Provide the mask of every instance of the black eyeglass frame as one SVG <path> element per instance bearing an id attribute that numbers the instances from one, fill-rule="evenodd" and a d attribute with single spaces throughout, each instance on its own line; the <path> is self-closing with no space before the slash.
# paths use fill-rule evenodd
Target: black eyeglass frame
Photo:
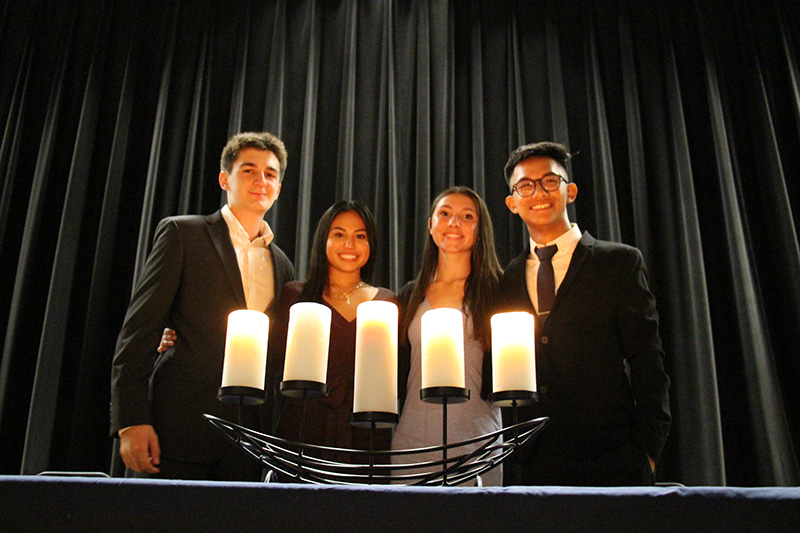
<path id="1" fill-rule="evenodd" d="M 539 179 L 535 180 L 530 180 L 526 179 L 525 181 L 531 183 L 532 185 L 530 194 L 522 194 L 518 189 L 519 181 L 511 187 L 511 191 L 512 195 L 515 191 L 520 197 L 527 197 L 532 196 L 536 193 L 537 184 L 546 192 L 552 192 L 556 190 L 560 187 L 562 181 L 568 184 L 568 180 L 559 174 L 551 173 Z M 555 177 L 559 178 L 558 184 L 554 187 L 549 189 L 544 186 L 544 179 Z"/>

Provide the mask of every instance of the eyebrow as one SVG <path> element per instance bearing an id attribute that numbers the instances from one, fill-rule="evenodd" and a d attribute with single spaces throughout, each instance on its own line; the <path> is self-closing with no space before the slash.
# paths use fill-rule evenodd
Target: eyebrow
<path id="1" fill-rule="evenodd" d="M 344 227 L 340 226 L 331 226 L 330 231 L 338 229 L 339 230 L 346 231 L 346 229 Z M 355 232 L 367 232 L 366 228 L 360 228 L 355 230 L 353 231 Z"/>
<path id="2" fill-rule="evenodd" d="M 243 161 L 239 166 L 241 167 L 239 168 L 246 167 L 255 167 L 259 166 L 255 163 L 248 161 Z M 278 173 L 279 171 L 276 167 L 272 166 L 268 166 L 267 169 L 274 172 Z"/>
<path id="3" fill-rule="evenodd" d="M 558 173 L 550 171 L 541 176 L 541 178 L 533 178 L 528 176 L 524 176 L 520 177 L 517 181 L 517 183 L 523 180 L 533 181 L 537 181 L 539 179 L 543 179 L 550 176 L 561 176 Z"/>
<path id="4" fill-rule="evenodd" d="M 436 208 L 437 211 L 443 208 L 454 209 L 454 207 L 448 204 L 443 204 L 439 206 Z M 470 206 L 471 207 L 467 207 L 463 208 L 463 209 L 475 212 L 477 213 L 479 211 L 475 208 Z"/>

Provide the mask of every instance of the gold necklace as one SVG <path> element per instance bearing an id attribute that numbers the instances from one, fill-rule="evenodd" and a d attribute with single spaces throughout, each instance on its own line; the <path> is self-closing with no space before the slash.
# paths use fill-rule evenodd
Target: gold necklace
<path id="1" fill-rule="evenodd" d="M 364 281 L 359 281 L 358 283 L 346 291 L 342 291 L 338 294 L 333 292 L 331 285 L 328 291 L 332 297 L 341 299 L 345 300 L 346 304 L 351 305 L 351 301 L 350 297 L 351 293 L 365 285 Z"/>

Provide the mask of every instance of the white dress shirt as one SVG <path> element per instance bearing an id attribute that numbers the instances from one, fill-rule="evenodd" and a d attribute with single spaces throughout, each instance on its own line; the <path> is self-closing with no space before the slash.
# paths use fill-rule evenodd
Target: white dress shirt
<path id="1" fill-rule="evenodd" d="M 272 257 L 269 245 L 275 236 L 266 221 L 262 220 L 258 236 L 251 242 L 247 232 L 226 204 L 220 211 L 228 227 L 236 255 L 248 309 L 265 312 L 275 295 Z"/>
<path id="2" fill-rule="evenodd" d="M 572 224 L 570 229 L 553 241 L 542 244 L 537 243 L 530 239 L 530 246 L 531 252 L 526 261 L 526 283 L 529 296 L 534 308 L 538 312 L 537 274 L 540 262 L 534 251 L 537 248 L 556 244 L 558 249 L 552 260 L 555 279 L 556 296 L 561 283 L 566 275 L 568 269 L 575 249 L 582 236 L 577 224 Z"/>

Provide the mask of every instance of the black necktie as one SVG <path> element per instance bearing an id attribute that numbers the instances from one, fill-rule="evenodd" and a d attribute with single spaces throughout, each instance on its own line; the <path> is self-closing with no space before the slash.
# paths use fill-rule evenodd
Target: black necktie
<path id="1" fill-rule="evenodd" d="M 540 261 L 537 278 L 538 314 L 545 321 L 552 307 L 555 297 L 555 281 L 554 272 L 552 264 L 552 258 L 558 249 L 556 244 L 536 249 L 534 250 Z"/>

